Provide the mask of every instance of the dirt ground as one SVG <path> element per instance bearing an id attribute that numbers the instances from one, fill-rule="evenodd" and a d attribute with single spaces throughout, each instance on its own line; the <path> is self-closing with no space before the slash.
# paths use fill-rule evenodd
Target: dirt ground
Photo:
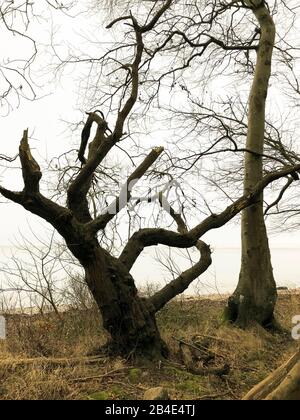
<path id="1" fill-rule="evenodd" d="M 52 314 L 45 316 L 8 316 L 8 340 L 0 342 L 0 399 L 31 400 L 141 399 L 148 388 L 159 386 L 167 388 L 171 399 L 215 399 L 238 400 L 293 353 L 299 344 L 291 338 L 292 318 L 296 315 L 300 315 L 300 295 L 295 292 L 285 292 L 280 294 L 275 316 L 286 331 L 274 333 L 268 332 L 256 325 L 247 331 L 243 331 L 223 322 L 222 315 L 227 300 L 221 297 L 189 299 L 186 298 L 174 301 L 161 311 L 158 317 L 158 323 L 163 337 L 168 344 L 171 351 L 170 359 L 166 361 L 133 363 L 122 359 L 112 360 L 102 356 L 97 356 L 97 350 L 106 340 L 106 335 L 102 328 L 97 311 L 70 311 L 58 317 Z M 189 368 L 189 361 L 194 368 L 193 374 Z"/>

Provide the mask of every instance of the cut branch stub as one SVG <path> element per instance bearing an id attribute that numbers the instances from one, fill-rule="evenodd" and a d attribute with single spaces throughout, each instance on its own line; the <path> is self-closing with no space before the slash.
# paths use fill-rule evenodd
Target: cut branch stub
<path id="1" fill-rule="evenodd" d="M 28 130 L 24 130 L 23 137 L 20 143 L 19 152 L 20 159 L 22 168 L 22 172 L 24 183 L 24 192 L 32 194 L 39 192 L 39 182 L 42 176 L 42 174 L 39 166 L 35 159 L 32 156 L 28 140 Z"/>
<path id="2" fill-rule="evenodd" d="M 82 164 L 86 164 L 86 159 L 84 156 L 90 135 L 92 126 L 95 121 L 98 125 L 98 129 L 100 129 L 104 134 L 107 129 L 108 129 L 108 125 L 103 116 L 102 118 L 95 112 L 99 112 L 97 111 L 96 111 L 92 113 L 85 113 L 89 116 L 86 122 L 82 131 L 80 148 L 78 152 L 78 158 Z"/>

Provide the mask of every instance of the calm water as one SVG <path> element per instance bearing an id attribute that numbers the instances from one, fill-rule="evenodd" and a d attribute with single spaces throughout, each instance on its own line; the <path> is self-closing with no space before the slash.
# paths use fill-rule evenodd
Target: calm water
<path id="1" fill-rule="evenodd" d="M 232 248 L 234 249 L 216 249 L 213 256 L 213 266 L 211 270 L 211 274 L 214 274 L 217 286 L 221 292 L 231 292 L 235 288 L 239 273 L 240 249 Z M 276 248 L 271 250 L 272 254 L 272 261 L 275 279 L 279 287 L 280 286 L 286 286 L 290 288 L 300 287 L 300 266 L 299 262 L 300 254 L 300 249 L 290 248 L 292 249 L 282 249 Z"/>
<path id="2" fill-rule="evenodd" d="M 240 265 L 240 256 L 241 252 L 239 248 L 216 248 L 212 254 L 213 263 L 209 270 L 200 277 L 186 293 L 191 294 L 198 293 L 203 294 L 226 293 L 234 291 L 238 280 Z M 299 262 L 300 256 L 300 248 L 282 248 L 284 249 L 276 248 L 271 250 L 272 254 L 272 260 L 274 271 L 274 275 L 278 286 L 285 286 L 291 288 L 295 288 L 300 287 L 300 266 Z M 134 269 L 135 278 L 139 279 L 138 285 L 143 288 L 145 284 L 152 284 L 154 279 L 156 287 L 165 284 L 168 277 L 166 272 L 162 273 L 160 268 L 146 257 Z M 184 266 L 184 261 L 180 261 L 180 256 L 177 261 L 178 265 Z"/>
<path id="3" fill-rule="evenodd" d="M 240 249 L 236 248 L 216 248 L 213 252 L 213 263 L 209 270 L 196 280 L 187 292 L 189 294 L 199 293 L 202 294 L 227 293 L 233 291 L 238 281 L 240 258 Z M 275 278 L 277 282 L 278 286 L 286 286 L 290 288 L 295 288 L 300 287 L 300 266 L 299 262 L 300 256 L 300 248 L 273 248 L 271 251 Z M 143 254 L 143 256 L 135 266 L 133 270 L 133 274 L 138 283 L 138 287 L 143 289 L 149 285 L 156 287 L 162 286 L 170 279 L 170 275 L 162 269 L 158 262 L 153 260 L 153 256 Z M 14 249 L 11 247 L 0 247 L 0 265 L 9 261 L 9 256 Z M 189 267 L 188 261 L 178 257 L 175 262 L 184 269 Z M 1 273 L 0 275 L 0 286 L 1 284 Z"/>

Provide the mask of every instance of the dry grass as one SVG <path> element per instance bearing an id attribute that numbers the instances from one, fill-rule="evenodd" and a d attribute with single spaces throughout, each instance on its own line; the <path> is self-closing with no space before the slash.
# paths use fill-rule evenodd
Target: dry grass
<path id="1" fill-rule="evenodd" d="M 111 360 L 104 358 L 86 357 L 106 341 L 106 335 L 102 329 L 97 312 L 71 312 L 63 315 L 60 321 L 53 315 L 45 317 L 11 317 L 8 321 L 8 339 L 6 343 L 0 342 L 0 399 L 31 400 L 119 399 L 141 399 L 146 388 L 163 385 L 168 389 L 172 399 L 199 399 L 204 398 L 239 399 L 253 386 L 261 380 L 295 350 L 297 344 L 291 340 L 290 334 L 272 334 L 258 327 L 254 327 L 246 332 L 222 323 L 222 316 L 225 300 L 196 299 L 198 300 L 178 300 L 170 304 L 159 314 L 158 321 L 162 334 L 171 349 L 171 360 L 154 366 L 144 365 L 130 366 L 122 360 Z M 231 367 L 227 376 L 207 375 L 194 375 L 186 371 L 182 365 L 182 354 L 179 343 L 174 338 L 196 343 L 202 348 L 197 357 L 199 366 L 209 368 L 222 367 L 225 363 Z M 293 316 L 300 313 L 300 300 L 297 294 L 284 294 L 280 296 L 277 311 L 277 317 L 287 330 L 291 330 L 291 320 Z"/>
<path id="2" fill-rule="evenodd" d="M 106 335 L 102 328 L 99 315 L 95 309 L 90 311 L 71 311 L 62 315 L 60 319 L 54 314 L 48 314 L 42 318 L 40 315 L 28 316 L 23 316 L 13 315 L 8 318 L 7 327 L 7 350 L 12 354 L 22 355 L 25 357 L 62 357 L 66 356 L 70 357 L 84 355 L 94 347 L 99 347 L 105 343 L 106 339 Z"/>

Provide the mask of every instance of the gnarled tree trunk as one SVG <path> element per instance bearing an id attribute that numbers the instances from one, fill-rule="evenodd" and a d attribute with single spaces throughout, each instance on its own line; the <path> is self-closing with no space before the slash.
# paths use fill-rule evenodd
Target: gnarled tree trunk
<path id="1" fill-rule="evenodd" d="M 91 257 L 87 261 L 84 257 L 81 261 L 86 273 L 86 282 L 101 312 L 104 327 L 111 337 L 108 348 L 111 354 L 121 355 L 125 357 L 132 356 L 141 356 L 153 359 L 157 358 L 168 355 L 167 347 L 161 338 L 156 323 L 155 314 L 146 300 L 138 296 L 137 290 L 133 279 L 129 272 L 122 263 L 108 254 L 107 252 L 99 247 L 91 248 Z"/>
<path id="2" fill-rule="evenodd" d="M 210 230 L 223 226 L 243 209 L 255 202 L 265 187 L 277 179 L 300 170 L 300 164 L 266 175 L 250 193 L 243 196 L 220 213 L 211 215 L 189 231 L 184 221 L 169 205 L 167 210 L 177 224 L 178 232 L 160 228 L 151 228 L 141 229 L 132 235 L 120 256 L 116 259 L 100 246 L 97 236 L 98 231 L 108 219 L 106 212 L 92 220 L 87 205 L 87 200 L 84 200 L 86 192 L 82 186 L 85 182 L 90 183 L 90 167 L 95 163 L 92 159 L 82 169 L 69 189 L 69 207 L 63 207 L 45 197 L 39 190 L 39 183 L 42 176 L 39 165 L 32 156 L 28 142 L 28 134 L 26 130 L 20 144 L 20 158 L 23 172 L 24 188 L 22 192 L 15 192 L 0 186 L 0 194 L 50 223 L 65 240 L 68 247 L 85 269 L 87 284 L 102 314 L 104 326 L 111 335 L 113 353 L 128 356 L 163 357 L 166 353 L 166 348 L 160 337 L 155 320 L 155 314 L 174 297 L 186 290 L 193 281 L 208 269 L 211 263 L 211 252 L 209 246 L 199 239 Z M 144 249 L 158 244 L 180 248 L 198 247 L 200 255 L 199 261 L 185 271 L 150 298 L 145 300 L 139 297 L 130 270 Z M 159 156 L 160 149 L 150 152 L 151 160 L 147 157 L 145 163 L 136 169 L 135 173 L 143 167 L 147 169 L 154 158 Z M 94 159 L 100 159 L 97 154 Z M 74 199 L 80 196 L 82 200 Z"/>
<path id="3" fill-rule="evenodd" d="M 228 307 L 228 315 L 231 320 L 244 328 L 251 320 L 265 326 L 272 323 L 274 309 L 277 298 L 276 284 L 274 279 L 268 240 L 264 218 L 263 205 L 263 192 L 258 198 L 256 203 L 242 212 L 242 258 L 239 282 L 236 290 L 229 300 Z M 269 11 L 263 0 L 245 1 L 252 9 L 260 26 L 261 37 L 257 53 L 257 60 L 254 78 L 249 101 L 248 133 L 245 159 L 244 192 L 246 194 L 263 178 L 263 159 L 265 127 L 265 115 L 266 101 L 271 71 L 272 54 L 275 40 L 275 26 Z"/>
<path id="4" fill-rule="evenodd" d="M 28 140 L 28 131 L 24 132 L 20 145 L 20 156 L 24 185 L 23 191 L 15 192 L 0 186 L 0 194 L 50 223 L 64 239 L 69 249 L 80 262 L 85 270 L 87 284 L 102 314 L 104 326 L 110 334 L 114 352 L 123 356 L 133 356 L 160 357 L 165 355 L 165 346 L 156 327 L 155 314 L 173 298 L 187 289 L 189 285 L 207 269 L 211 263 L 210 247 L 200 240 L 208 231 L 221 227 L 250 205 L 256 203 L 249 212 L 244 212 L 244 259 L 252 252 L 251 266 L 243 271 L 234 308 L 242 319 L 250 308 L 253 313 L 259 313 L 262 322 L 270 318 L 275 299 L 271 299 L 269 307 L 266 303 L 272 294 L 273 283 L 262 211 L 262 193 L 265 187 L 275 180 L 300 170 L 300 164 L 283 168 L 262 178 L 261 154 L 263 149 L 265 101 L 270 73 L 272 50 L 275 32 L 273 23 L 264 2 L 252 0 L 250 5 L 257 3 L 254 11 L 261 25 L 262 31 L 257 67 L 250 104 L 249 132 L 248 145 L 255 153 L 247 154 L 246 167 L 245 194 L 218 214 L 212 214 L 190 230 L 183 220 L 162 197 L 163 192 L 157 196 L 162 207 L 167 211 L 177 224 L 177 232 L 159 227 L 140 229 L 131 236 L 118 259 L 106 251 L 98 240 L 98 235 L 126 206 L 131 198 L 131 188 L 150 168 L 163 152 L 163 148 L 154 148 L 140 165 L 136 167 L 120 191 L 119 195 L 108 207 L 92 218 L 89 205 L 88 194 L 97 169 L 112 150 L 123 139 L 126 122 L 138 98 L 139 90 L 139 71 L 143 66 L 144 34 L 152 30 L 165 11 L 173 4 L 172 0 L 166 0 L 146 25 L 141 26 L 132 14 L 115 20 L 109 27 L 128 19 L 136 37 L 131 65 L 126 64 L 126 68 L 130 68 L 130 76 L 124 83 L 114 129 L 110 130 L 102 112 L 97 111 L 90 113 L 82 132 L 78 157 L 82 165 L 68 186 L 66 207 L 46 198 L 40 191 L 41 170 L 31 153 Z M 200 255 L 199 261 L 147 300 L 139 298 L 130 270 L 145 248 L 159 245 L 180 248 L 198 247 Z M 98 125 L 94 139 L 90 141 L 92 124 Z M 265 278 L 260 277 L 263 266 L 268 272 Z M 89 153 L 85 159 L 86 148 L 89 141 Z M 266 285 L 262 295 L 261 282 Z M 251 272 L 257 266 L 260 272 Z M 258 230 L 250 233 L 250 228 Z M 266 308 L 266 313 L 258 311 Z"/>

